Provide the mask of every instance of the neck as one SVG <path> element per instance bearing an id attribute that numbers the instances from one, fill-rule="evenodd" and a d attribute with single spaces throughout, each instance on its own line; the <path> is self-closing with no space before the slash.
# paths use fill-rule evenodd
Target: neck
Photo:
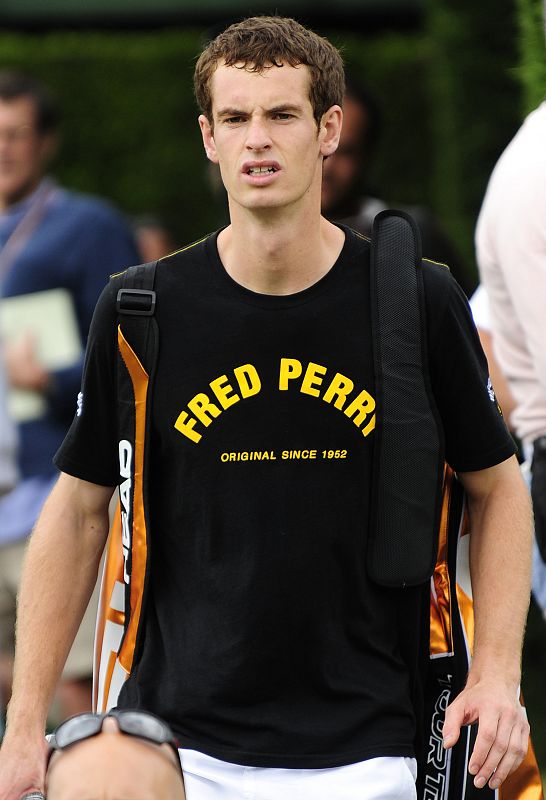
<path id="1" fill-rule="evenodd" d="M 218 236 L 218 249 L 221 260 L 228 274 L 239 284 L 257 293 L 275 295 L 288 295 L 304 290 L 315 283 L 326 274 L 336 261 L 344 243 L 344 232 L 316 213 L 293 219 L 269 209 L 258 215 L 239 208 L 231 210 L 231 225 Z"/>
<path id="2" fill-rule="evenodd" d="M 20 203 L 32 195 L 36 191 L 43 179 L 41 176 L 19 188 L 17 191 L 8 193 L 4 195 L 0 194 L 0 212 L 5 212 L 10 208 Z"/>

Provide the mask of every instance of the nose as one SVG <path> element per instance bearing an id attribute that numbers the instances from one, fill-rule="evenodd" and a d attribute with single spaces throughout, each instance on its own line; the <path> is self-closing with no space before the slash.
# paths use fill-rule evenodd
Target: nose
<path id="1" fill-rule="evenodd" d="M 271 145 L 270 136 L 266 120 L 261 117 L 253 117 L 249 122 L 247 129 L 246 148 L 252 151 L 268 150 Z"/>
<path id="2" fill-rule="evenodd" d="M 113 717 L 106 717 L 103 722 L 102 731 L 106 733 L 117 733 L 119 730 L 118 721 Z"/>

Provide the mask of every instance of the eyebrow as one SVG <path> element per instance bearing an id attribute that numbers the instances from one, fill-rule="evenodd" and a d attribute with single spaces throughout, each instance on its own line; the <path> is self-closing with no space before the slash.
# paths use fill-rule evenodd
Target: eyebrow
<path id="1" fill-rule="evenodd" d="M 282 104 L 265 110 L 267 114 L 290 112 L 301 112 L 301 106 L 294 104 Z M 249 112 L 240 109 L 227 107 L 219 110 L 217 113 L 217 117 L 234 116 L 247 116 Z"/>

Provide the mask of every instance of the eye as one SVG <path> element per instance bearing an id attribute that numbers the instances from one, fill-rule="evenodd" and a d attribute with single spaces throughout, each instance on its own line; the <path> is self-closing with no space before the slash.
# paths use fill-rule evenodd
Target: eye
<path id="1" fill-rule="evenodd" d="M 245 119 L 241 116 L 233 116 L 225 118 L 224 118 L 223 122 L 229 125 L 234 125 L 242 123 Z"/>
<path id="2" fill-rule="evenodd" d="M 273 117 L 273 118 L 281 121 L 285 121 L 293 118 L 294 115 L 287 112 L 276 112 Z"/>

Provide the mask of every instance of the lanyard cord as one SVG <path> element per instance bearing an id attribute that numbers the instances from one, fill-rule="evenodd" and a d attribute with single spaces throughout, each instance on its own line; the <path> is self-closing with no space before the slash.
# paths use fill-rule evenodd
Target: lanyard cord
<path id="1" fill-rule="evenodd" d="M 0 251 L 0 287 L 19 254 L 24 248 L 43 218 L 50 204 L 59 191 L 51 178 L 45 178 L 36 191 L 25 214 L 19 222 Z"/>

